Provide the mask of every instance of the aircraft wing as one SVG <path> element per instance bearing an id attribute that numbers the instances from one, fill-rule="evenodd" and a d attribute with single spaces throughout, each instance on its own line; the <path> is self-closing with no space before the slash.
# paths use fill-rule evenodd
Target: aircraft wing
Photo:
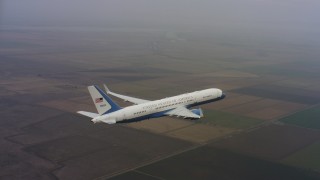
<path id="1" fill-rule="evenodd" d="M 98 116 L 99 116 L 99 114 L 90 112 L 83 111 L 79 111 L 76 113 L 78 113 L 85 116 L 89 117 L 94 118 Z"/>
<path id="2" fill-rule="evenodd" d="M 187 118 L 194 118 L 198 119 L 202 116 L 200 116 L 194 113 L 185 107 L 181 106 L 182 107 L 178 107 L 166 113 L 165 114 L 169 116 L 173 116 Z"/>
<path id="3" fill-rule="evenodd" d="M 137 104 L 142 104 L 150 101 L 148 100 L 147 100 L 136 98 L 123 95 L 111 92 L 104 83 L 104 87 L 107 93 L 108 94 L 109 94 L 124 100 L 125 101 L 132 102 L 130 103 Z"/>

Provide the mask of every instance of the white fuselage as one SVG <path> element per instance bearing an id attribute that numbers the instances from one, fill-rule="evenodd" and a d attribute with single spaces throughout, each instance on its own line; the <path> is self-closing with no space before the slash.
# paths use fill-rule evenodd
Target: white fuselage
<path id="1" fill-rule="evenodd" d="M 103 121 L 104 120 L 115 120 L 116 122 L 130 120 L 141 119 L 139 120 L 145 119 L 156 116 L 158 113 L 160 117 L 162 112 L 166 112 L 171 110 L 182 106 L 185 107 L 190 107 L 211 102 L 223 97 L 224 96 L 221 90 L 214 88 L 209 89 L 187 93 L 179 95 L 158 100 L 148 102 L 141 104 L 126 107 L 117 111 L 97 117 L 92 120 L 94 123 Z"/>

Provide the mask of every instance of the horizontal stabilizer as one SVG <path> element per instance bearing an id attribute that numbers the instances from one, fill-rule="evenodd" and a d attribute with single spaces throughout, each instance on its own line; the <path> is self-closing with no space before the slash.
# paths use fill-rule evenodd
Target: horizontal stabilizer
<path id="1" fill-rule="evenodd" d="M 98 117 L 99 115 L 100 114 L 89 112 L 83 111 L 79 111 L 76 113 L 78 113 L 85 116 L 92 118 Z"/>

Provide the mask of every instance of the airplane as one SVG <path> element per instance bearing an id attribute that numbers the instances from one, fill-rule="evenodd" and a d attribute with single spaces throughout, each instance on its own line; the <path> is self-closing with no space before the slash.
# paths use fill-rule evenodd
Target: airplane
<path id="1" fill-rule="evenodd" d="M 166 116 L 181 117 L 185 119 L 199 119 L 203 116 L 203 112 L 201 108 L 194 109 L 190 109 L 190 108 L 204 104 L 214 102 L 225 98 L 227 96 L 220 89 L 214 88 L 207 89 L 165 98 L 158 100 L 153 101 L 136 98 L 115 93 L 110 91 L 106 85 L 104 86 L 106 93 L 97 86 L 96 85 L 88 86 L 89 92 L 96 107 L 98 113 L 95 113 L 83 111 L 79 111 L 76 113 L 92 118 L 92 123 L 105 123 L 109 124 L 133 122 L 138 121 Z M 134 105 L 122 108 L 111 99 L 108 95 L 111 95 L 129 102 L 133 103 Z"/>

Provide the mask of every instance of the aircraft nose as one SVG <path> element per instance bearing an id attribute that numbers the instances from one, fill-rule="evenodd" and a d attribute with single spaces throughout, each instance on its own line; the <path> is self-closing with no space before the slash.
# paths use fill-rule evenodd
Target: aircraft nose
<path id="1" fill-rule="evenodd" d="M 226 96 L 224 92 L 223 94 L 223 91 L 219 89 L 218 88 L 218 93 L 217 93 L 219 98 L 222 99 L 224 99 Z"/>

